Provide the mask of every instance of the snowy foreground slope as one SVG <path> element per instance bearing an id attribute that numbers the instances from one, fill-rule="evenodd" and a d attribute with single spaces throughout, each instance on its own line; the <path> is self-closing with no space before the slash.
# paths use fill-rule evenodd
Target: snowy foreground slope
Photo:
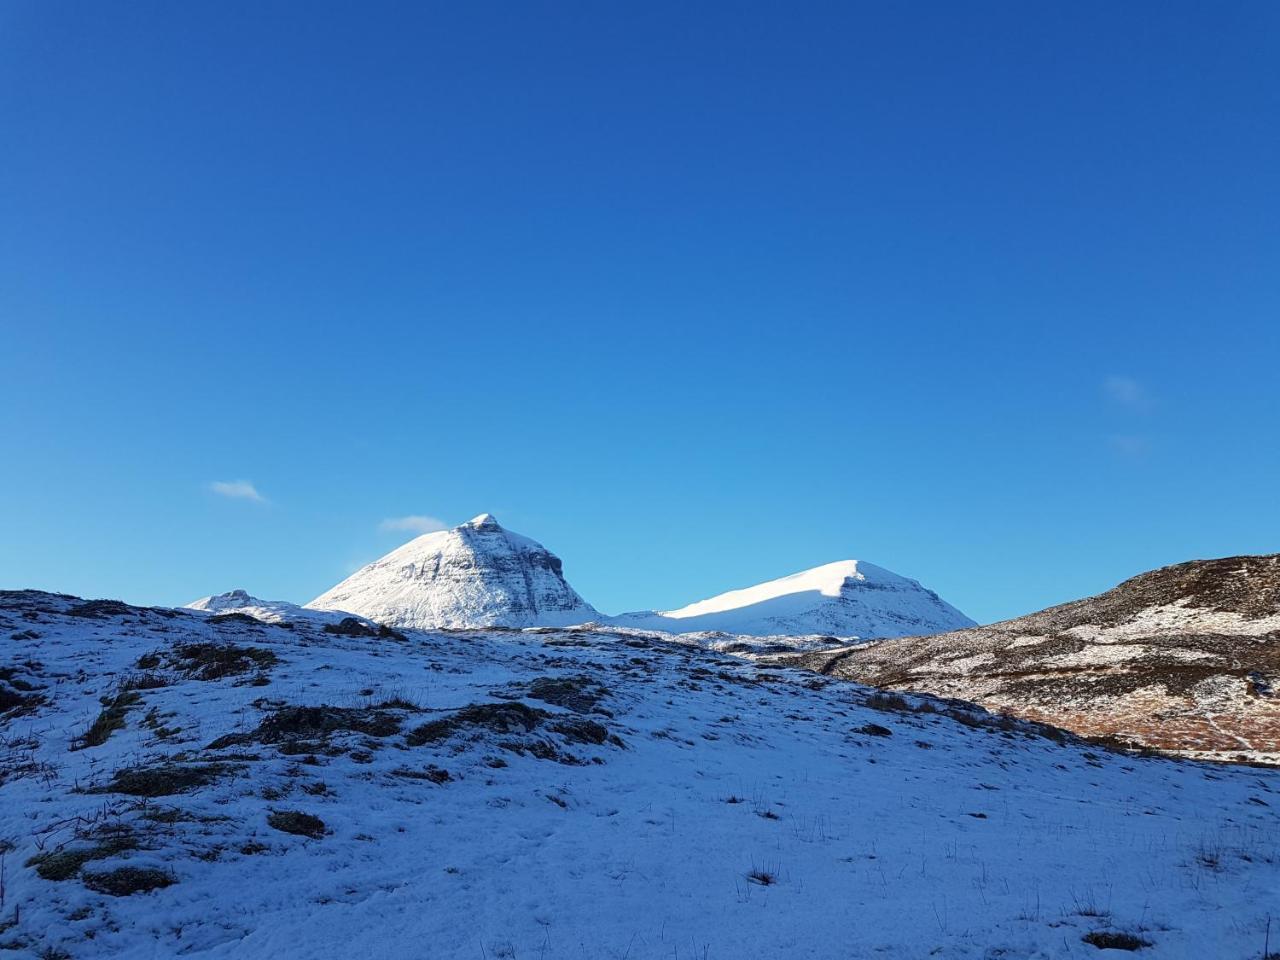
<path id="1" fill-rule="evenodd" d="M 565 625 L 597 619 L 599 615 L 564 579 L 561 560 L 536 541 L 504 529 L 491 514 L 483 514 L 453 529 L 422 535 L 363 568 L 306 605 L 310 609 L 347 611 L 396 628 L 520 627 L 538 625 Z"/>
<path id="2" fill-rule="evenodd" d="M 839 637 L 880 638 L 942 632 L 973 626 L 975 622 L 916 581 L 866 562 L 849 560 L 832 563 L 743 589 L 731 591 L 675 610 L 624 614 L 607 620 L 613 624 L 674 633 L 721 632 L 728 634 L 763 636 L 828 635 Z"/>
<path id="3" fill-rule="evenodd" d="M 14 957 L 527 958 L 1051 958 L 1113 956 L 1090 943 L 1145 941 L 1142 957 L 1257 958 L 1280 892 L 1280 771 L 1129 757 L 956 705 L 880 694 L 846 681 L 760 666 L 684 643 L 610 631 L 382 632 L 351 622 L 260 623 L 244 616 L 143 609 L 39 593 L 1 593 L 0 838 L 4 844 L 0 942 Z"/>

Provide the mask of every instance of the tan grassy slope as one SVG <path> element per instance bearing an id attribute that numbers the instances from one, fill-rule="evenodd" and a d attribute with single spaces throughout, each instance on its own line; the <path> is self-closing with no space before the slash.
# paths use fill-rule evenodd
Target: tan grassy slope
<path id="1" fill-rule="evenodd" d="M 895 689 L 916 690 L 975 701 L 989 707 L 1048 722 L 1088 736 L 1112 736 L 1144 746 L 1194 756 L 1280 763 L 1280 558 L 1280 554 L 1188 562 L 1143 573 L 1102 594 L 1001 623 L 930 636 L 903 638 L 780 658 L 785 663 Z"/>

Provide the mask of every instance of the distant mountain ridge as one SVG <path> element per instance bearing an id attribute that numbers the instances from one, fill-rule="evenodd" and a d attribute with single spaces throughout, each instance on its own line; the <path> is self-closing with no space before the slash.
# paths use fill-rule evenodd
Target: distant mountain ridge
<path id="1" fill-rule="evenodd" d="M 976 623 L 916 581 L 864 561 L 850 560 L 835 562 L 742 589 L 730 591 L 674 610 L 630 613 L 607 619 L 610 624 L 675 633 L 712 632 L 754 636 L 823 634 L 837 637 L 882 638 L 951 630 L 972 626 Z"/>
<path id="2" fill-rule="evenodd" d="M 222 593 L 203 597 L 184 605 L 183 609 L 201 611 L 216 615 L 240 613 L 268 623 L 287 622 L 301 618 L 327 621 L 342 616 L 328 611 L 308 610 L 292 602 L 261 600 L 241 588 Z"/>
<path id="3" fill-rule="evenodd" d="M 676 610 L 635 612 L 612 617 L 603 615 L 576 592 L 564 578 L 562 561 L 538 542 L 505 529 L 487 512 L 453 529 L 422 535 L 365 567 L 305 605 L 307 609 L 342 611 L 397 628 L 557 627 L 593 623 L 673 633 L 721 633 L 748 636 L 886 637 L 963 628 L 975 623 L 915 581 L 863 561 L 841 561 L 700 601 Z"/>

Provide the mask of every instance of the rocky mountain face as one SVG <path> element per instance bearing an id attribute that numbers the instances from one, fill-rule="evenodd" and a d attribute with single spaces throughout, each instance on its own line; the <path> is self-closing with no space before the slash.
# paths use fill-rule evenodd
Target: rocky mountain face
<path id="1" fill-rule="evenodd" d="M 1141 574 L 1102 594 L 1001 623 L 935 635 L 911 637 L 778 658 L 778 662 L 900 690 L 914 690 L 967 700 L 1081 733 L 1196 757 L 1280 763 L 1280 554 L 1188 562 Z"/>
<path id="2" fill-rule="evenodd" d="M 562 626 L 597 619 L 599 615 L 564 579 L 561 560 L 537 542 L 504 529 L 491 514 L 483 514 L 453 529 L 422 535 L 363 568 L 305 606 L 309 608 L 353 613 L 392 627 L 421 629 L 443 628 Z"/>
<path id="3" fill-rule="evenodd" d="M 683 634 L 711 632 L 748 636 L 790 636 L 823 635 L 848 638 L 881 638 L 953 630 L 974 625 L 972 620 L 916 581 L 863 561 L 849 560 L 832 563 L 747 588 L 731 591 L 675 610 L 624 614 L 608 620 L 615 625 Z"/>

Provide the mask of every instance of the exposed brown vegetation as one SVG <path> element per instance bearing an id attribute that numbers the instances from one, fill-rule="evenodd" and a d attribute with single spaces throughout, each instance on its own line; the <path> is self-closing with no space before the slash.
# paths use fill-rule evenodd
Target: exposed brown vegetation
<path id="1" fill-rule="evenodd" d="M 1151 942 L 1132 934 L 1114 931 L 1097 931 L 1086 934 L 1082 938 L 1083 942 L 1088 943 L 1100 949 L 1110 949 L 1130 951 L 1134 951 L 1151 946 Z"/>
<path id="2" fill-rule="evenodd" d="M 268 670 L 278 662 L 276 655 L 268 649 L 231 643 L 198 642 L 178 645 L 172 648 L 145 655 L 137 661 L 139 669 L 152 670 L 162 663 L 186 677 L 203 681 L 213 681 Z"/>
<path id="3" fill-rule="evenodd" d="M 135 838 L 130 834 L 120 834 L 105 839 L 91 847 L 68 848 L 39 854 L 29 859 L 25 865 L 35 868 L 38 875 L 43 879 L 53 881 L 63 881 L 73 878 L 79 873 L 84 864 L 96 860 L 105 859 L 136 848 L 137 844 Z"/>
<path id="4" fill-rule="evenodd" d="M 321 839 L 326 834 L 326 825 L 320 818 L 301 811 L 291 810 L 270 812 L 267 819 L 268 825 L 283 832 L 315 839 Z"/>
<path id="5" fill-rule="evenodd" d="M 358 734 L 379 738 L 390 736 L 401 731 L 402 719 L 388 710 L 321 706 L 292 706 L 275 710 L 264 719 L 255 730 L 247 733 L 226 735 L 215 740 L 209 745 L 209 749 L 222 749 L 229 746 L 255 743 L 280 745 L 286 753 L 295 750 L 298 744 L 316 741 L 324 741 L 337 734 Z"/>
<path id="6" fill-rule="evenodd" d="M 622 741 L 602 724 L 582 717 L 559 715 L 515 701 L 481 703 L 468 705 L 446 716 L 419 726 L 406 735 L 406 743 L 413 746 L 442 742 L 457 737 L 474 737 L 490 734 L 499 735 L 498 746 L 518 754 L 528 753 L 540 759 L 550 759 L 565 763 L 580 763 L 580 758 L 561 750 L 549 737 L 554 734 L 562 743 L 600 745 L 607 742 L 623 747 Z"/>
<path id="7" fill-rule="evenodd" d="M 98 873 L 85 871 L 83 878 L 84 885 L 92 890 L 112 896 L 121 897 L 168 887 L 176 882 L 176 878 L 170 873 L 162 870 L 125 866 L 114 870 Z"/>
<path id="8" fill-rule="evenodd" d="M 228 763 L 205 763 L 201 764 L 168 764 L 132 767 L 115 771 L 109 783 L 89 791 L 97 793 L 120 793 L 140 797 L 153 798 L 181 793 L 208 785 L 240 768 Z"/>
<path id="9" fill-rule="evenodd" d="M 103 698 L 103 708 L 87 730 L 77 740 L 73 745 L 73 749 L 79 749 L 100 746 L 108 741 L 113 732 L 124 728 L 127 711 L 141 702 L 141 697 L 136 692 L 123 691 L 110 698 Z"/>

